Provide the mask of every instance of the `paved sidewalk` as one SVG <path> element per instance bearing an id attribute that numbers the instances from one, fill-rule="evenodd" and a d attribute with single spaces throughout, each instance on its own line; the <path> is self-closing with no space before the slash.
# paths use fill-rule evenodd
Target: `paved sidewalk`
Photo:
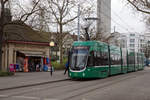
<path id="1" fill-rule="evenodd" d="M 50 72 L 27 72 L 29 73 L 21 72 L 14 73 L 16 74 L 13 76 L 4 77 L 0 77 L 0 90 L 3 90 L 11 88 L 15 88 L 28 86 L 41 84 L 60 81 L 67 79 L 69 79 L 68 75 L 66 74 L 65 76 L 64 73 L 63 75 L 64 71 L 55 71 L 54 73 L 53 71 L 53 76 L 50 75 Z"/>

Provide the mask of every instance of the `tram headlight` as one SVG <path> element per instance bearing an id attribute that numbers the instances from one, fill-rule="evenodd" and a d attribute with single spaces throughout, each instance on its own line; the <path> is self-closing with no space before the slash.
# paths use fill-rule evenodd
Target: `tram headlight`
<path id="1" fill-rule="evenodd" d="M 71 77 L 71 72 L 70 75 Z"/>
<path id="2" fill-rule="evenodd" d="M 81 74 L 84 76 L 82 77 L 85 77 L 85 73 Z"/>

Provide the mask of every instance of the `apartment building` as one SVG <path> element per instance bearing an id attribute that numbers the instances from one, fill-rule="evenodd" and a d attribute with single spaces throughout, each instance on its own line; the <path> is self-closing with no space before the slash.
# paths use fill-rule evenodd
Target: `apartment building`
<path id="1" fill-rule="evenodd" d="M 144 52 L 144 48 L 146 41 L 145 36 L 137 33 L 131 33 L 127 34 L 128 33 L 124 34 L 121 34 L 120 37 L 120 47 L 128 49 L 129 52 L 134 52 L 132 51 L 139 52 Z"/>

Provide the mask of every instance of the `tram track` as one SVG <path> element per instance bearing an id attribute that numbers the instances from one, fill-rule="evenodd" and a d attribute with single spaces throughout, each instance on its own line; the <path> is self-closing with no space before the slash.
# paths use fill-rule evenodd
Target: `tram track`
<path id="1" fill-rule="evenodd" d="M 23 88 L 36 86 L 49 84 L 52 83 L 57 83 L 67 81 L 71 79 L 61 79 L 63 80 L 50 81 L 38 83 L 31 84 L 19 86 L 10 87 L 2 89 L 0 89 L 0 91 L 5 91 L 10 90 Z"/>
<path id="2" fill-rule="evenodd" d="M 145 74 L 141 73 L 138 73 L 138 75 L 134 75 L 133 73 L 128 73 L 130 74 L 125 74 L 116 76 L 103 79 L 98 79 L 98 81 L 96 80 L 81 80 L 73 81 L 73 83 L 65 83 L 67 82 L 63 83 L 66 85 L 61 85 L 50 87 L 52 86 L 44 88 L 38 90 L 41 92 L 44 91 L 42 92 L 47 91 L 47 93 L 50 89 L 51 90 L 50 94 L 47 96 L 52 97 L 59 93 L 58 97 L 59 96 L 64 95 L 64 93 L 70 93 L 69 98 L 73 98 L 72 97 L 71 95 L 74 93 L 72 92 L 79 92 L 77 91 L 81 92 L 79 91 L 83 92 L 82 91 L 84 92 L 82 93 L 80 93 L 79 96 L 82 94 L 85 94 L 89 92 L 90 91 L 83 91 L 83 90 L 89 87 L 97 86 L 98 84 L 103 85 L 105 85 L 103 87 L 109 86 L 110 85 L 114 83 L 114 84 L 118 82 L 121 81 L 129 79 L 132 79 L 138 77 Z M 97 87 L 93 87 L 95 88 L 91 90 L 94 91 L 96 88 L 97 90 Z M 106 85 L 105 84 L 109 83 L 110 84 Z M 65 100 L 68 98 L 68 97 L 64 99 Z M 120 80 L 120 78 L 124 78 L 122 79 Z M 116 81 L 113 80 L 115 79 Z M 118 80 L 119 78 L 119 81 Z M 98 88 L 99 90 L 99 87 Z"/>
<path id="3" fill-rule="evenodd" d="M 42 87 L 42 88 L 37 88 L 37 86 L 33 86 L 33 89 L 28 89 L 18 93 L 14 93 L 8 96 L 13 96 L 13 95 L 21 95 L 21 94 L 26 94 L 26 93 L 35 92 L 35 91 L 39 91 L 41 92 L 49 89 L 59 88 L 59 87 L 62 87 L 62 85 L 64 86 L 67 86 L 67 85 L 72 85 L 73 82 L 70 83 L 70 81 L 68 80 L 69 83 L 65 83 L 63 84 L 59 82 L 60 84 L 57 85 L 55 86 L 52 86 L 50 85 L 50 86 Z M 63 82 L 67 82 L 67 80 L 66 81 L 63 81 Z M 62 82 L 62 81 L 61 82 Z M 47 84 L 48 85 L 48 84 Z M 65 84 L 65 85 L 64 85 Z M 35 88 L 34 88 L 35 87 Z"/>
<path id="4" fill-rule="evenodd" d="M 77 94 L 70 96 L 67 97 L 60 100 L 69 100 L 74 98 L 77 97 L 84 95 L 91 92 L 95 91 L 99 89 L 103 89 L 108 88 L 108 87 L 113 85 L 118 84 L 121 82 L 122 82 L 132 79 L 136 78 L 140 76 L 140 77 L 146 75 L 144 74 L 138 74 L 140 75 L 136 75 L 128 76 L 122 79 L 118 78 L 117 80 L 114 80 L 110 82 L 105 83 L 105 82 L 97 84 L 96 82 L 96 84 L 92 84 L 92 85 L 81 88 L 75 89 L 77 90 L 72 91 L 73 92 L 69 94 L 72 94 L 77 93 Z M 67 91 L 70 92 L 71 92 L 71 91 Z M 90 88 L 87 88 L 88 87 Z M 80 91 L 82 92 L 79 92 Z"/>
<path id="5" fill-rule="evenodd" d="M 36 86 L 49 84 L 52 83 L 56 83 L 68 81 L 72 81 L 72 79 L 68 78 L 66 79 L 58 80 L 54 81 L 50 81 L 38 83 L 31 84 L 19 86 L 10 87 L 2 89 L 0 89 L 0 91 L 5 91 L 10 90 L 23 88 Z M 124 75 L 126 74 L 121 74 Z M 129 72 L 128 74 L 130 74 Z M 111 78 L 110 76 L 109 78 Z M 117 76 L 118 76 L 118 75 L 117 74 Z M 73 79 L 73 81 L 74 81 L 74 80 Z M 75 79 L 75 81 L 76 81 L 76 80 Z"/>
<path id="6" fill-rule="evenodd" d="M 67 93 L 70 95 L 66 95 L 66 97 L 62 99 L 59 100 L 69 100 L 76 97 L 81 96 L 88 93 L 92 92 L 99 89 L 105 89 L 103 88 L 108 87 L 117 83 L 122 82 L 123 82 L 129 79 L 133 79 L 140 76 L 142 76 L 146 73 L 141 72 L 137 72 L 139 73 L 135 75 L 134 73 L 137 73 L 136 72 L 132 73 L 131 73 L 119 75 L 111 77 L 105 78 L 106 79 L 90 80 L 77 80 L 73 81 L 69 79 L 63 81 L 53 82 L 52 84 L 46 83 L 48 84 L 42 84 L 34 86 L 29 86 L 27 89 L 27 87 L 23 87 L 27 90 L 21 91 L 19 90 L 24 88 L 10 89 L 5 92 L 11 92 L 11 94 L 8 95 L 8 98 L 12 96 L 20 95 L 24 94 L 33 93 L 39 91 L 37 92 L 42 92 L 42 91 L 44 92 L 50 90 L 53 92 L 50 92 L 49 97 L 54 97 L 52 96 L 56 93 L 52 91 L 55 91 L 60 90 L 59 93 L 60 94 L 62 94 L 57 96 L 60 97 L 65 94 L 63 93 Z M 14 90 L 18 90 L 18 93 L 16 92 L 13 93 L 12 91 L 16 91 Z M 44 87 L 40 88 L 37 86 L 41 86 L 40 85 Z M 67 88 L 69 89 L 63 90 L 61 89 L 64 89 Z M 32 89 L 31 87 L 32 87 L 34 88 Z M 69 88 L 70 86 L 72 88 Z M 43 86 L 46 85 L 45 87 Z M 55 84 L 56 83 L 58 84 Z"/>
<path id="7" fill-rule="evenodd" d="M 16 93 L 13 93 L 8 96 L 10 96 L 24 94 L 31 92 L 37 91 L 41 91 L 39 92 L 51 89 L 59 88 L 62 87 L 60 88 L 65 88 L 66 86 L 66 88 L 70 86 L 72 86 L 78 83 L 78 85 L 81 85 L 86 84 L 84 83 L 88 81 L 86 80 L 84 80 L 80 81 L 82 80 L 78 81 L 71 81 L 71 79 L 67 79 L 69 80 L 58 82 L 60 83 L 57 82 L 56 86 L 51 86 L 56 83 L 48 84 L 42 84 L 45 85 L 50 85 L 43 88 L 37 88 L 37 86 L 31 86 L 27 88 L 29 88 L 33 87 L 34 88 L 29 90 L 29 89 Z M 8 91 L 12 91 L 17 89 L 9 89 L 11 90 L 6 90 Z"/>

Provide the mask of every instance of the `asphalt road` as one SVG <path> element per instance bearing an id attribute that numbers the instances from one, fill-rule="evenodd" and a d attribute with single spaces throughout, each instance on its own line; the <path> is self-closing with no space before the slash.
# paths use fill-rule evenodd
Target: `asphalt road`
<path id="1" fill-rule="evenodd" d="M 146 69 L 142 71 L 119 75 L 103 79 L 87 80 L 69 80 L 61 82 L 54 83 L 43 85 L 33 86 L 24 88 L 8 90 L 0 91 L 0 100 L 150 100 L 150 68 L 146 68 Z"/>

